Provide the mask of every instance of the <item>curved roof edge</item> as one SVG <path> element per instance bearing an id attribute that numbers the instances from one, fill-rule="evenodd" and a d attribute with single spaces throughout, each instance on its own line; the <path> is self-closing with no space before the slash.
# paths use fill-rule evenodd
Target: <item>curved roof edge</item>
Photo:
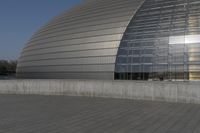
<path id="1" fill-rule="evenodd" d="M 86 3 L 79 7 L 66 12 L 67 13 L 62 14 L 51 21 L 34 35 L 23 50 L 21 55 L 17 69 L 17 74 L 19 78 L 55 78 L 92 79 L 114 79 L 115 64 L 118 48 L 121 41 L 124 33 L 130 22 L 137 11 L 141 6 L 145 0 L 95 0 L 95 3 Z"/>

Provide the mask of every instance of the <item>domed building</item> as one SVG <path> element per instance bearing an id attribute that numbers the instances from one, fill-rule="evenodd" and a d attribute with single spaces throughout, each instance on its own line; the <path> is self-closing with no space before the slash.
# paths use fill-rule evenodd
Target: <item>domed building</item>
<path id="1" fill-rule="evenodd" d="M 17 78 L 49 78 L 58 79 L 62 78 L 71 79 L 101 79 L 140 80 L 200 80 L 200 0 L 86 0 L 84 3 L 62 14 L 55 18 L 43 27 L 32 37 L 23 50 L 20 58 L 18 62 L 17 73 Z"/>

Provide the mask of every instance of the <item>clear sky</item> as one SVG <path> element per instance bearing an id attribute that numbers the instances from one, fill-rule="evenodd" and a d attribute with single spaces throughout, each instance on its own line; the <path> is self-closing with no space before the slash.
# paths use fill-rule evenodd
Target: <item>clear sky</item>
<path id="1" fill-rule="evenodd" d="M 84 0 L 0 0 L 0 60 L 3 59 L 10 60 L 14 60 L 18 58 L 22 49 L 33 34 L 35 32 L 42 26 L 47 22 L 64 11 L 69 9 L 76 5 L 81 3 Z"/>

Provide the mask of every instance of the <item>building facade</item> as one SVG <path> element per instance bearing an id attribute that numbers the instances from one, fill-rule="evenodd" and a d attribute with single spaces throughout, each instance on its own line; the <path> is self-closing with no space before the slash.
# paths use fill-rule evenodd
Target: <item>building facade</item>
<path id="1" fill-rule="evenodd" d="M 200 1 L 196 0 L 88 0 L 83 4 L 73 9 L 62 14 L 55 18 L 37 32 L 30 40 L 24 49 L 19 60 L 17 71 L 18 78 L 59 78 L 82 79 L 109 79 L 132 80 L 200 80 Z"/>

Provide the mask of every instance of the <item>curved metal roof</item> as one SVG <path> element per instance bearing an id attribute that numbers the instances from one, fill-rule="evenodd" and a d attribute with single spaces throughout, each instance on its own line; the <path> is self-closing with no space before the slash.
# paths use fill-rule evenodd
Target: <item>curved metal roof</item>
<path id="1" fill-rule="evenodd" d="M 81 79 L 81 78 L 88 79 L 114 79 L 114 74 L 116 57 L 119 45 L 123 35 L 130 21 L 139 7 L 140 7 L 144 0 L 94 0 L 96 1 L 87 2 L 68 11 L 58 16 L 40 29 L 30 40 L 24 48 L 18 63 L 17 72 L 17 76 L 20 78 L 72 78 Z"/>

